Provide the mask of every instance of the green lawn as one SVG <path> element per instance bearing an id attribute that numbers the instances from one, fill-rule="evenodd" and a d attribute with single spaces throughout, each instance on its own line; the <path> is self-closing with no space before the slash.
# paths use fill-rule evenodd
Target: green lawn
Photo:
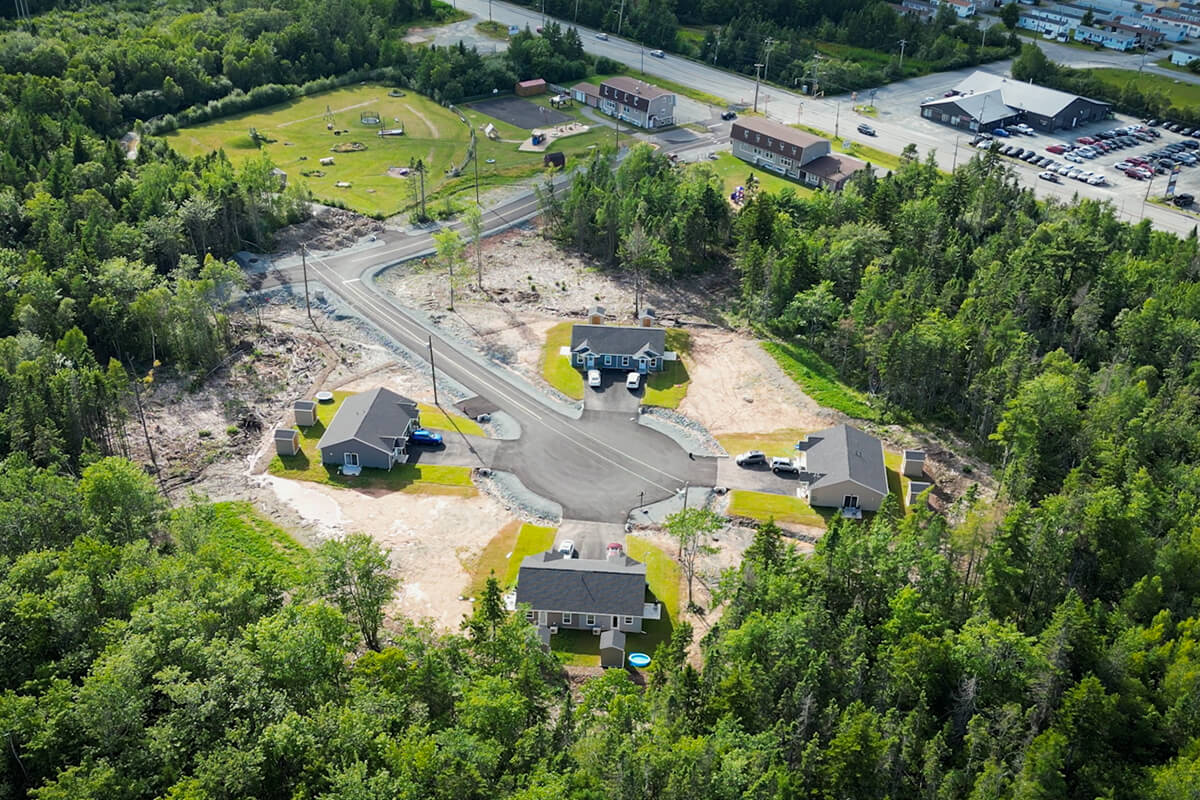
<path id="1" fill-rule="evenodd" d="M 911 480 L 900 472 L 903 456 L 902 452 L 893 452 L 885 449 L 884 456 L 888 482 L 890 492 L 895 494 L 905 514 L 911 511 L 905 501 Z"/>
<path id="2" fill-rule="evenodd" d="M 825 517 L 815 510 L 805 501 L 795 496 L 774 494 L 740 490 L 733 490 L 727 514 L 734 517 L 744 517 L 763 522 L 772 519 L 780 523 L 789 523 L 820 527 L 824 527 L 826 523 Z"/>
<path id="3" fill-rule="evenodd" d="M 820 404 L 857 418 L 869 420 L 879 420 L 879 413 L 873 408 L 865 395 L 841 382 L 832 366 L 825 362 L 816 354 L 800 345 L 774 342 L 762 342 L 761 346 L 802 389 L 807 394 Z"/>
<path id="4" fill-rule="evenodd" d="M 481 190 L 542 174 L 544 153 L 518 151 L 519 144 L 529 137 L 530 132 L 487 115 L 466 105 L 462 109 L 476 132 L 479 151 L 478 173 Z M 551 144 L 546 152 L 562 152 L 566 155 L 568 168 L 597 148 L 613 142 L 613 130 L 606 126 L 597 126 L 594 121 L 583 117 L 577 106 L 561 109 L 574 118 L 592 127 L 588 132 L 563 138 Z M 462 176 L 448 180 L 438 190 L 438 198 L 468 195 L 473 199 L 475 183 L 475 165 L 471 164 L 464 172 Z M 498 140 L 489 139 L 482 131 L 488 122 L 493 125 L 499 136 Z M 546 96 L 526 98 L 538 105 L 547 106 L 550 98 Z"/>
<path id="5" fill-rule="evenodd" d="M 482 437 L 486 435 L 480 425 L 473 420 L 461 415 L 448 413 L 438 407 L 423 403 L 418 403 L 421 425 L 426 428 L 439 430 L 452 431 L 462 434 Z"/>
<path id="6" fill-rule="evenodd" d="M 556 527 L 539 526 L 523 522 L 518 533 L 507 564 L 502 584 L 506 588 L 511 586 L 516 582 L 521 562 L 527 556 L 547 551 L 553 548 L 557 531 Z"/>
<path id="7" fill-rule="evenodd" d="M 505 590 L 515 582 L 521 561 L 528 555 L 552 549 L 557 528 L 537 526 L 514 520 L 502 528 L 488 543 L 468 570 L 471 579 L 463 593 L 469 597 L 478 597 L 482 595 L 488 577 L 494 572 Z"/>
<path id="8" fill-rule="evenodd" d="M 647 376 L 643 404 L 675 409 L 686 395 L 690 379 L 683 357 L 691 353 L 691 337 L 687 332 L 679 329 L 668 329 L 666 333 L 666 347 L 680 356 L 676 361 L 667 363 L 666 368 L 660 372 L 652 373 Z"/>
<path id="9" fill-rule="evenodd" d="M 648 620 L 643 622 L 643 634 L 629 634 L 626 645 L 627 652 L 643 652 L 652 656 L 659 643 L 669 640 L 674 622 L 679 616 L 681 574 L 678 564 L 660 548 L 635 536 L 626 536 L 626 551 L 629 556 L 646 564 L 648 585 L 654 600 L 662 604 L 663 613 L 658 621 Z M 561 629 L 551 640 L 551 648 L 565 664 L 575 666 L 597 666 L 599 662 L 599 637 L 588 631 Z"/>
<path id="10" fill-rule="evenodd" d="M 1148 92 L 1162 92 L 1176 107 L 1200 106 L 1200 84 L 1193 83 L 1165 76 L 1149 73 L 1140 73 L 1136 70 L 1102 68 L 1088 70 L 1089 74 L 1111 87 L 1113 93 L 1106 98 L 1112 100 L 1129 82 L 1135 82 L 1139 90 L 1144 94 Z"/>
<path id="11" fill-rule="evenodd" d="M 789 189 L 801 195 L 811 194 L 813 190 L 800 183 L 752 165 L 734 156 L 728 152 L 719 152 L 715 160 L 700 162 L 710 166 L 722 181 L 724 196 L 728 197 L 738 186 L 746 186 L 750 175 L 756 178 L 760 191 L 776 193 Z"/>
<path id="12" fill-rule="evenodd" d="M 730 456 L 735 456 L 740 453 L 750 450 L 762 450 L 768 457 L 795 457 L 795 444 L 800 441 L 807 432 L 796 429 L 783 429 L 768 433 L 734 433 L 718 435 L 717 440 Z"/>
<path id="13" fill-rule="evenodd" d="M 506 41 L 510 38 L 508 34 L 508 26 L 494 21 L 484 20 L 475 25 L 476 30 L 488 37 L 502 41 Z"/>
<path id="14" fill-rule="evenodd" d="M 317 201 L 337 201 L 359 212 L 378 216 L 397 213 L 411 204 L 409 182 L 417 177 L 389 177 L 388 167 L 407 167 L 412 159 L 422 159 L 427 167 L 426 192 L 432 196 L 447 180 L 445 170 L 463 161 L 471 134 L 456 115 L 428 98 L 407 91 L 403 97 L 391 97 L 387 87 L 378 84 L 342 88 L 295 99 L 279 105 L 180 129 L 165 136 L 179 153 L 192 157 L 223 148 L 235 163 L 264 151 L 288 176 L 289 182 L 306 182 Z M 377 137 L 378 127 L 360 123 L 360 112 L 379 112 L 384 128 L 404 127 L 405 136 Z M 357 141 L 367 146 L 366 151 L 334 153 L 331 147 Z M 250 127 L 276 141 L 256 147 L 249 135 Z M 331 110 L 333 129 L 351 131 L 338 137 L 327 128 L 326 109 Z M 334 157 L 334 165 L 320 166 L 319 158 Z M 321 171 L 323 176 L 302 176 L 301 171 Z M 347 182 L 351 186 L 339 189 L 337 182 Z"/>
<path id="15" fill-rule="evenodd" d="M 224 563 L 262 565 L 276 572 L 289 584 L 297 584 L 310 566 L 310 553 L 282 529 L 263 517 L 248 502 L 224 502 L 213 504 L 212 508 L 216 521 L 204 547 L 217 551 Z"/>
<path id="16" fill-rule="evenodd" d="M 542 356 L 542 375 L 550 385 L 568 397 L 577 400 L 583 398 L 584 380 L 582 373 L 570 364 L 570 359 L 560 354 L 560 348 L 570 344 L 571 330 L 575 322 L 564 322 L 556 325 L 548 330 Z"/>
<path id="17" fill-rule="evenodd" d="M 269 474 L 291 479 L 311 481 L 342 488 L 377 489 L 443 495 L 474 496 L 477 492 L 471 480 L 471 470 L 467 467 L 443 465 L 398 464 L 389 471 L 365 468 L 358 477 L 347 477 L 338 473 L 338 465 L 326 465 L 322 463 L 316 445 L 344 399 L 353 393 L 345 392 L 334 392 L 334 402 L 318 404 L 318 421 L 315 425 L 299 428 L 301 436 L 301 452 L 294 456 L 275 456 L 268 465 Z M 464 417 L 450 416 L 444 413 L 427 420 L 423 410 L 421 422 L 429 427 L 439 427 L 442 422 L 464 426 L 477 425 Z"/>
<path id="18" fill-rule="evenodd" d="M 841 147 L 833 133 L 807 125 L 792 126 L 833 141 L 832 149 L 834 154 L 845 154 L 867 162 L 874 166 L 889 170 L 896 170 L 901 163 L 900 156 L 883 151 L 857 141 L 852 142 L 848 149 Z M 848 136 L 859 136 L 854 130 L 858 123 L 847 102 L 846 106 L 847 112 L 844 122 L 839 126 L 838 134 L 842 130 L 846 130 Z"/>

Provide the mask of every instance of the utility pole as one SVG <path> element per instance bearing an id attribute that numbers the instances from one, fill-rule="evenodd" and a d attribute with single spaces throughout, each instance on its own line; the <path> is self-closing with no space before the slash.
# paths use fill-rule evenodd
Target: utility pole
<path id="1" fill-rule="evenodd" d="M 757 112 L 759 89 L 759 85 L 761 74 L 761 70 L 764 65 L 761 63 L 755 63 L 754 65 L 756 69 L 756 78 L 753 110 Z"/>
<path id="2" fill-rule="evenodd" d="M 305 243 L 301 243 L 302 269 L 306 310 L 308 317 L 316 330 L 317 327 L 311 311 L 307 273 L 306 260 L 306 255 L 307 247 Z"/>
<path id="3" fill-rule="evenodd" d="M 478 165 L 479 161 L 478 144 L 478 140 L 476 136 L 474 145 L 473 154 L 475 183 L 475 193 L 477 205 L 480 205 L 479 184 L 479 174 Z"/>
<path id="4" fill-rule="evenodd" d="M 644 45 L 639 41 L 640 61 L 640 71 L 644 76 Z"/>
<path id="5" fill-rule="evenodd" d="M 719 52 L 720 38 L 719 33 L 716 36 L 716 41 L 713 53 L 713 65 L 716 66 L 718 54 Z"/>
<path id="6" fill-rule="evenodd" d="M 574 23 L 577 24 L 578 20 L 579 4 L 579 0 L 576 0 L 574 18 Z"/>
<path id="7" fill-rule="evenodd" d="M 619 12 L 618 27 L 616 32 L 619 37 L 621 32 L 622 27 L 623 17 L 623 11 L 625 0 L 622 0 Z"/>
<path id="8" fill-rule="evenodd" d="M 839 130 L 838 126 L 840 121 L 840 100 L 836 103 L 835 114 L 835 139 L 839 138 Z"/>
<path id="9" fill-rule="evenodd" d="M 899 40 L 900 50 L 900 54 L 898 67 L 902 72 L 904 54 L 905 48 L 908 40 L 903 39 Z"/>
<path id="10" fill-rule="evenodd" d="M 492 0 L 488 0 L 489 14 L 489 22 L 493 22 L 492 9 Z"/>
<path id="11" fill-rule="evenodd" d="M 768 37 L 764 40 L 765 58 L 765 63 L 763 73 L 763 79 L 766 79 L 769 72 L 769 59 L 773 46 L 777 43 L 775 39 Z"/>
<path id="12" fill-rule="evenodd" d="M 431 374 L 433 387 L 434 403 L 435 407 L 440 407 L 438 399 L 436 380 L 436 369 L 434 361 L 434 353 L 432 340 L 432 336 L 429 335 L 428 340 L 429 357 L 431 368 Z"/>
<path id="13" fill-rule="evenodd" d="M 955 145 L 953 153 L 952 172 L 956 169 L 958 147 L 959 145 L 959 139 L 960 137 L 956 135 L 955 141 Z"/>

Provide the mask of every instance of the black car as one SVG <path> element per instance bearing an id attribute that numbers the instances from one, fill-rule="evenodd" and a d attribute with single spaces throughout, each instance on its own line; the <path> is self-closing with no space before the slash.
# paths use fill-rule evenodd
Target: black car
<path id="1" fill-rule="evenodd" d="M 1200 148 L 1200 143 L 1195 139 L 1190 139 L 1180 142 L 1186 149 L 1193 150 Z"/>
<path id="2" fill-rule="evenodd" d="M 1161 123 L 1156 119 L 1149 119 L 1145 124 L 1149 127 L 1156 127 Z"/>
<path id="3" fill-rule="evenodd" d="M 1015 158 L 1020 158 L 1024 156 L 1027 151 L 1023 148 L 1017 147 L 1009 154 Z"/>
<path id="4" fill-rule="evenodd" d="M 1020 157 L 1022 161 L 1030 162 L 1036 157 L 1036 153 L 1031 150 L 1026 152 Z"/>
<path id="5" fill-rule="evenodd" d="M 720 115 L 722 120 L 731 120 L 736 119 L 737 115 L 733 110 L 729 110 L 724 112 Z"/>
<path id="6" fill-rule="evenodd" d="M 1194 198 L 1192 194 L 1186 193 L 1176 194 L 1172 199 L 1172 202 L 1179 207 L 1184 207 L 1191 206 L 1194 202 Z"/>

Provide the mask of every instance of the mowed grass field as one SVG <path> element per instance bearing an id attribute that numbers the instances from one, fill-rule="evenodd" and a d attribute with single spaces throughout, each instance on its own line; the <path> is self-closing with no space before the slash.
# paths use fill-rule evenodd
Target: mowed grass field
<path id="1" fill-rule="evenodd" d="M 412 204 L 410 181 L 420 180 L 415 174 L 405 178 L 389 177 L 388 167 L 408 167 L 413 159 L 422 159 L 426 166 L 426 194 L 431 197 L 448 179 L 446 171 L 466 158 L 470 136 L 468 129 L 455 114 L 426 97 L 406 91 L 403 97 L 389 97 L 389 87 L 372 84 L 338 89 L 292 100 L 286 103 L 185 128 L 167 134 L 168 141 L 181 154 L 192 157 L 223 148 L 235 164 L 262 151 L 294 182 L 306 182 L 317 201 L 338 201 L 356 211 L 377 216 L 397 213 Z M 332 153 L 331 147 L 357 141 L 367 146 L 364 152 Z M 371 127 L 360 122 L 361 112 L 379 112 L 382 124 Z M 250 128 L 276 141 L 256 147 L 250 136 Z M 379 137 L 377 130 L 404 127 L 404 136 Z M 322 157 L 334 157 L 334 164 L 325 167 L 319 163 Z M 322 171 L 324 176 L 302 176 L 301 171 Z M 337 136 L 326 127 L 332 121 L 333 129 L 350 131 Z M 350 183 L 350 187 L 336 187 L 338 182 Z M 325 118 L 328 107 L 332 119 Z"/>

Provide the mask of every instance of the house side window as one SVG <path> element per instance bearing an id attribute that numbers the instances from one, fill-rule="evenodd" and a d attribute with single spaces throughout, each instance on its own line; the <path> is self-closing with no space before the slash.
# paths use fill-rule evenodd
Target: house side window
<path id="1" fill-rule="evenodd" d="M 789 168 L 791 167 L 793 162 L 790 158 L 782 157 L 781 162 L 782 166 Z"/>
<path id="2" fill-rule="evenodd" d="M 612 355 L 604 355 L 603 361 L 605 366 L 611 366 L 612 362 Z"/>
<path id="3" fill-rule="evenodd" d="M 589 628 L 595 626 L 596 622 L 596 618 L 594 614 L 590 614 L 586 616 L 586 624 Z"/>
<path id="4" fill-rule="evenodd" d="M 652 358 L 649 363 L 650 369 L 657 369 L 659 365 L 659 360 L 656 358 Z"/>
<path id="5" fill-rule="evenodd" d="M 819 177 L 817 175 L 810 173 L 805 173 L 805 180 L 807 184 L 814 185 L 818 185 L 820 181 Z"/>
<path id="6" fill-rule="evenodd" d="M 628 356 L 621 356 L 621 366 L 624 367 L 628 366 L 630 360 Z"/>
<path id="7" fill-rule="evenodd" d="M 525 612 L 525 616 L 528 621 L 532 622 L 535 616 L 534 612 L 532 610 Z"/>
<path id="8" fill-rule="evenodd" d="M 562 615 L 562 625 L 568 625 L 572 624 L 572 614 L 568 612 L 564 612 Z"/>
<path id="9" fill-rule="evenodd" d="M 630 625 L 634 624 L 634 618 L 631 616 L 625 616 L 623 619 L 625 625 Z"/>

